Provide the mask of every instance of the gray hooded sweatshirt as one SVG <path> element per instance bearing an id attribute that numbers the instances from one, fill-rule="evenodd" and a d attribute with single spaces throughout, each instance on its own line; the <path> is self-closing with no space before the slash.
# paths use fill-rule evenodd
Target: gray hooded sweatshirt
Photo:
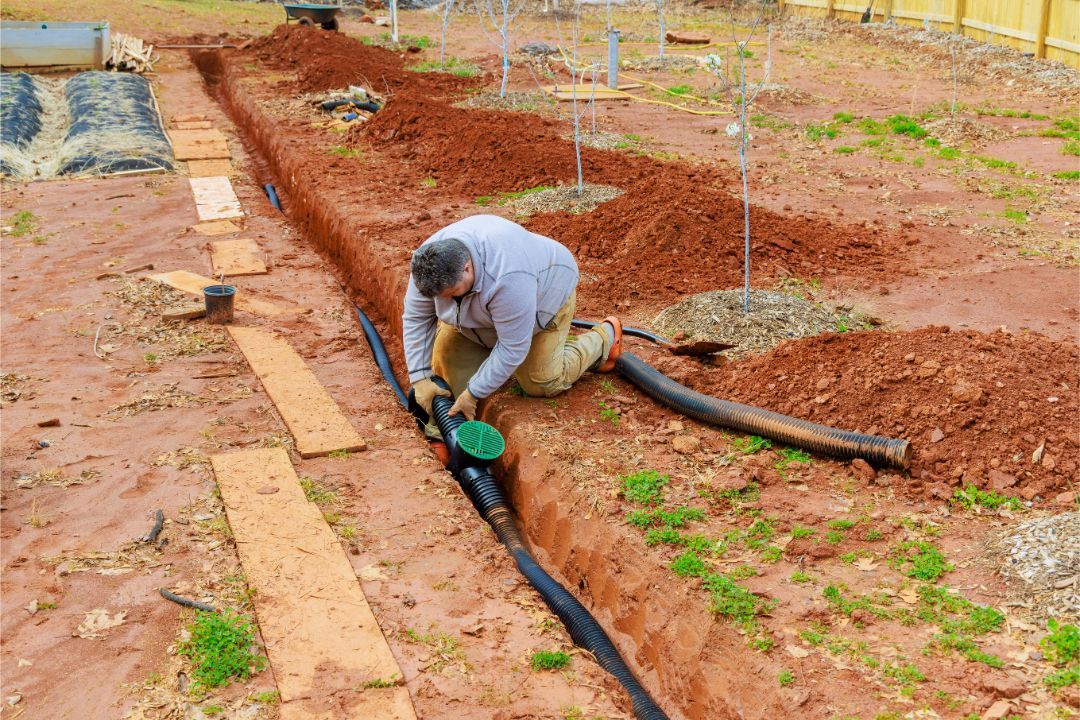
<path id="1" fill-rule="evenodd" d="M 457 238 L 469 249 L 475 274 L 473 288 L 460 299 L 427 298 L 420 294 L 410 275 L 403 311 L 403 345 L 411 384 L 432 376 L 432 356 L 438 320 L 458 328 L 468 339 L 493 350 L 468 383 L 468 391 L 477 399 L 487 397 L 509 379 L 526 358 L 534 335 L 547 328 L 577 285 L 578 269 L 572 254 L 563 246 L 552 239 L 533 233 L 510 221 L 494 215 L 475 215 L 456 222 L 435 233 L 424 244 L 447 238 Z"/>

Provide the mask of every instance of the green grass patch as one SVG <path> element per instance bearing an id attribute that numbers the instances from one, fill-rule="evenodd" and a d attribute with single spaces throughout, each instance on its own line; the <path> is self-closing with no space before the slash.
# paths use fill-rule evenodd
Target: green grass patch
<path id="1" fill-rule="evenodd" d="M 14 237 L 23 237 L 34 232 L 38 219 L 31 211 L 23 210 L 15 213 L 8 221 L 10 224 L 10 234 Z"/>
<path id="2" fill-rule="evenodd" d="M 342 158 L 357 158 L 362 156 L 362 150 L 355 148 L 349 148 L 342 146 L 334 146 L 329 149 L 330 153 Z"/>
<path id="3" fill-rule="evenodd" d="M 805 132 L 807 138 L 815 142 L 825 138 L 833 139 L 839 135 L 840 131 L 836 128 L 828 124 L 820 125 L 811 123 L 806 125 Z"/>
<path id="4" fill-rule="evenodd" d="M 947 562 L 939 549 L 931 543 L 924 541 L 913 541 L 901 542 L 890 555 L 889 563 L 891 567 L 906 576 L 935 583 L 943 575 L 953 569 L 953 565 Z"/>
<path id="5" fill-rule="evenodd" d="M 816 529 L 794 525 L 790 531 L 793 539 L 809 537 L 816 533 Z"/>
<path id="6" fill-rule="evenodd" d="M 781 476 L 786 478 L 789 470 L 795 465 L 807 465 L 812 463 L 812 457 L 804 451 L 788 447 L 775 450 L 778 459 L 774 466 Z"/>
<path id="7" fill-rule="evenodd" d="M 951 500 L 953 503 L 970 510 L 977 506 L 992 510 L 1004 507 L 1015 510 L 1023 507 L 1019 498 L 1000 495 L 992 490 L 981 490 L 972 484 L 956 490 Z"/>
<path id="8" fill-rule="evenodd" d="M 795 682 L 795 676 L 791 671 L 785 670 L 778 673 L 778 681 L 781 687 L 790 685 Z"/>
<path id="9" fill-rule="evenodd" d="M 1006 117 L 1023 119 L 1044 120 L 1050 119 L 1046 115 L 1038 114 L 1023 110 L 1004 108 L 981 107 L 975 109 L 976 114 L 980 116 L 987 116 Z"/>
<path id="10" fill-rule="evenodd" d="M 856 152 L 857 148 L 852 146 L 844 145 L 834 147 L 832 152 L 838 154 L 851 154 Z"/>
<path id="11" fill-rule="evenodd" d="M 1076 181 L 1080 180 L 1080 170 L 1073 170 L 1069 171 L 1052 172 L 1052 177 L 1059 179 Z"/>
<path id="12" fill-rule="evenodd" d="M 943 159 L 950 160 L 956 159 L 960 157 L 961 153 L 958 149 L 950 147 L 940 147 L 937 152 L 938 156 Z"/>
<path id="13" fill-rule="evenodd" d="M 840 123 L 847 124 L 854 122 L 854 117 L 851 113 L 843 112 L 836 112 L 833 116 L 833 120 Z"/>
<path id="14" fill-rule="evenodd" d="M 562 669 L 570 664 L 570 657 L 567 653 L 560 651 L 537 651 L 531 656 L 530 665 L 534 671 L 541 671 Z"/>
<path id="15" fill-rule="evenodd" d="M 974 159 L 989 168 L 994 169 L 1006 169 L 1011 170 L 1016 169 L 1017 165 L 1014 161 L 1007 161 L 995 158 L 984 156 L 974 155 Z"/>
<path id="16" fill-rule="evenodd" d="M 679 85 L 673 86 L 667 89 L 667 92 L 674 95 L 687 95 L 692 93 L 693 89 L 691 86 L 683 84 L 684 85 Z"/>
<path id="17" fill-rule="evenodd" d="M 797 583 L 808 583 L 813 581 L 812 576 L 802 571 L 794 571 L 790 577 L 790 581 Z"/>
<path id="18" fill-rule="evenodd" d="M 643 505 L 659 505 L 663 499 L 664 488 L 670 481 L 670 477 L 653 470 L 644 470 L 629 475 L 621 476 L 620 480 L 623 495 L 628 501 Z"/>
<path id="19" fill-rule="evenodd" d="M 920 126 L 916 120 L 904 115 L 893 115 L 885 120 L 891 134 L 906 135 L 915 139 L 921 139 L 927 136 L 927 131 Z"/>
<path id="20" fill-rule="evenodd" d="M 1001 216 L 1018 224 L 1026 224 L 1028 221 L 1028 216 L 1026 211 L 1008 208 L 1001 212 Z"/>
<path id="21" fill-rule="evenodd" d="M 789 129 L 793 126 L 791 122 L 765 114 L 754 114 L 749 117 L 748 122 L 753 127 L 758 127 L 773 130 L 778 130 Z"/>
<path id="22" fill-rule="evenodd" d="M 655 509 L 647 509 L 631 511 L 626 516 L 626 522 L 642 529 L 658 526 L 677 528 L 685 527 L 689 521 L 702 521 L 706 519 L 706 514 L 701 509 L 684 506 L 680 506 L 669 510 Z"/>
<path id="23" fill-rule="evenodd" d="M 265 658 L 255 652 L 255 629 L 249 617 L 230 613 L 199 612 L 187 629 L 191 638 L 179 644 L 177 652 L 190 660 L 192 664 L 192 692 L 201 693 L 226 685 L 234 679 L 244 680 L 265 667 Z"/>
<path id="24" fill-rule="evenodd" d="M 459 77 L 474 77 L 479 75 L 483 72 L 478 66 L 456 56 L 447 56 L 444 63 L 440 64 L 437 60 L 426 60 L 406 67 L 405 69 L 414 72 L 443 72 Z"/>
<path id="25" fill-rule="evenodd" d="M 1073 139 L 1063 145 L 1061 152 L 1067 155 L 1080 156 L 1080 140 Z"/>
<path id="26" fill-rule="evenodd" d="M 832 530 L 845 531 L 853 527 L 857 524 L 857 521 L 842 519 L 828 521 L 827 526 Z"/>
<path id="27" fill-rule="evenodd" d="M 732 445 L 735 450 L 742 454 L 753 454 L 765 449 L 772 448 L 772 443 L 768 440 L 755 435 L 751 435 L 744 438 L 736 438 L 732 441 Z"/>
<path id="28" fill-rule="evenodd" d="M 1048 634 L 1040 640 L 1040 646 L 1048 662 L 1058 666 L 1080 662 L 1080 629 L 1075 625 L 1059 623 L 1056 619 L 1050 618 L 1047 623 Z"/>
<path id="29" fill-rule="evenodd" d="M 707 566 L 698 554 L 691 550 L 686 550 L 670 562 L 669 568 L 679 577 L 695 577 L 703 575 L 707 570 Z"/>

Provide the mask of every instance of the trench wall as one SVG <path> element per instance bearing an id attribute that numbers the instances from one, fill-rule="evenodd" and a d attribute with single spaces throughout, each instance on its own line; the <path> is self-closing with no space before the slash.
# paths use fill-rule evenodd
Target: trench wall
<path id="1" fill-rule="evenodd" d="M 483 419 L 506 429 L 507 451 L 498 468 L 531 548 L 541 563 L 592 611 L 650 693 L 674 719 L 781 718 L 789 714 L 780 695 L 768 685 L 776 685 L 766 658 L 748 648 L 744 638 L 731 626 L 716 621 L 708 611 L 702 590 L 679 579 L 647 552 L 639 534 L 597 515 L 587 519 L 576 506 L 573 482 L 546 452 L 533 457 L 533 442 L 522 428 L 531 420 L 494 403 Z M 272 177 L 268 178 L 285 198 L 288 217 L 339 270 L 349 287 L 363 297 L 367 308 L 382 316 L 395 338 L 401 338 L 401 306 L 408 280 L 407 267 L 393 261 L 391 247 L 366 233 L 361 213 L 377 212 L 355 196 L 328 197 L 305 189 L 313 187 L 302 151 L 275 131 L 275 123 L 261 113 L 257 99 L 230 73 L 228 60 L 218 51 L 206 51 L 192 55 L 201 72 Z"/>

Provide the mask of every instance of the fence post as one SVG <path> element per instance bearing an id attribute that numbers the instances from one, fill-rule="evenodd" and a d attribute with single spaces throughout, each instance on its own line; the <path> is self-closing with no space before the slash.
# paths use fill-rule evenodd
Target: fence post
<path id="1" fill-rule="evenodd" d="M 782 16 L 784 12 L 785 8 L 785 0 L 778 0 L 778 13 Z"/>
<path id="2" fill-rule="evenodd" d="M 835 0 L 827 0 L 826 7 L 826 16 L 829 18 L 834 18 L 835 14 L 834 4 Z"/>
<path id="3" fill-rule="evenodd" d="M 952 33 L 957 34 L 963 34 L 963 20 L 965 8 L 965 0 L 955 0 L 955 4 Z"/>
<path id="4" fill-rule="evenodd" d="M 1042 0 L 1039 22 L 1036 34 L 1035 58 L 1046 58 L 1046 38 L 1049 23 L 1051 0 Z"/>
<path id="5" fill-rule="evenodd" d="M 892 19 L 893 5 L 893 0 L 886 0 L 885 4 L 884 15 L 884 21 L 887 22 Z"/>

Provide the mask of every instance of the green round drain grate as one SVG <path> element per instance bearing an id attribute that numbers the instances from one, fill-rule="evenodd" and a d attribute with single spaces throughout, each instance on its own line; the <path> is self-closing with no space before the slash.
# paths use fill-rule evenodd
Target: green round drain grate
<path id="1" fill-rule="evenodd" d="M 505 442 L 499 431 L 489 424 L 479 421 L 471 420 L 464 423 L 459 427 L 456 433 L 456 441 L 461 450 L 478 459 L 487 461 L 497 459 L 505 449 Z"/>

